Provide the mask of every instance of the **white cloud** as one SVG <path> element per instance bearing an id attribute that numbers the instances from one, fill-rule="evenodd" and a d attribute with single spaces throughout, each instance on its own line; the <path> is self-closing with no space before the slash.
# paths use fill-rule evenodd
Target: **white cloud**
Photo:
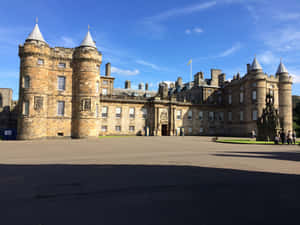
<path id="1" fill-rule="evenodd" d="M 111 67 L 111 72 L 114 74 L 122 75 L 127 76 L 134 76 L 139 74 L 140 72 L 140 71 L 136 69 L 134 70 L 125 70 L 114 67 Z"/>
<path id="2" fill-rule="evenodd" d="M 186 29 L 185 32 L 188 36 L 189 35 L 193 33 L 202 33 L 203 31 L 201 28 L 197 27 L 196 27 L 192 29 Z"/>
<path id="3" fill-rule="evenodd" d="M 300 70 L 291 70 L 290 72 L 290 76 L 291 75 L 293 79 L 293 83 L 295 84 L 299 84 L 300 82 Z"/>
<path id="4" fill-rule="evenodd" d="M 197 27 L 192 30 L 197 33 L 202 33 L 204 31 L 200 28 Z"/>
<path id="5" fill-rule="evenodd" d="M 266 51 L 258 55 L 258 57 L 259 61 L 263 63 L 264 64 L 269 64 L 267 65 L 274 64 L 275 64 L 279 62 L 279 59 L 270 51 Z"/>
<path id="6" fill-rule="evenodd" d="M 191 35 L 191 30 L 189 29 L 187 29 L 186 28 L 185 33 L 189 35 L 190 33 Z"/>
<path id="7" fill-rule="evenodd" d="M 208 2 L 195 4 L 184 7 L 175 8 L 167 10 L 156 15 L 149 17 L 148 16 L 145 20 L 149 21 L 158 22 L 169 19 L 169 18 L 178 16 L 183 15 L 185 15 L 201 11 L 212 7 L 216 5 L 218 3 L 215 1 L 210 1 Z"/>
<path id="8" fill-rule="evenodd" d="M 150 67 L 155 70 L 161 70 L 161 68 L 154 64 L 149 62 L 147 62 L 143 60 L 136 60 L 136 64 L 137 62 L 138 64 Z"/>
<path id="9" fill-rule="evenodd" d="M 239 43 L 237 43 L 231 47 L 232 48 L 226 50 L 220 54 L 219 53 L 219 57 L 225 57 L 230 55 L 234 53 L 240 49 L 241 49 L 242 46 L 241 43 L 237 42 Z"/>
<path id="10" fill-rule="evenodd" d="M 168 29 L 161 23 L 171 18 L 181 16 L 187 15 L 205 10 L 215 6 L 218 3 L 215 1 L 209 1 L 207 2 L 190 5 L 184 7 L 180 7 L 167 10 L 157 14 L 156 15 L 144 18 L 140 23 L 143 27 L 143 29 L 146 29 L 146 33 L 151 35 L 151 37 L 157 38 L 161 38 L 166 31 Z M 187 34 L 190 31 L 186 31 Z M 196 32 L 200 30 L 195 31 Z"/>
<path id="11" fill-rule="evenodd" d="M 276 18 L 283 21 L 292 20 L 296 20 L 300 18 L 300 13 L 280 13 L 276 16 L 274 17 Z"/>

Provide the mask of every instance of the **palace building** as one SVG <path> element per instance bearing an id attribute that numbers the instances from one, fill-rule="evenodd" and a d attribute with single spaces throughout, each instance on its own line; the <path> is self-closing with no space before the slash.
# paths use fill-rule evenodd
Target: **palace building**
<path id="1" fill-rule="evenodd" d="M 20 70 L 17 131 L 18 139 L 32 139 L 61 137 L 84 138 L 102 135 L 180 135 L 213 135 L 236 136 L 248 136 L 251 131 L 256 129 L 256 121 L 261 115 L 266 103 L 266 94 L 273 95 L 275 108 L 279 110 L 281 126 L 284 130 L 292 130 L 292 78 L 281 61 L 275 76 L 265 74 L 256 57 L 251 65 L 247 64 L 247 72 L 244 76 L 236 75 L 231 81 L 227 81 L 221 70 L 211 69 L 211 79 L 205 79 L 202 72 L 195 73 L 193 82 L 183 83 L 180 77 L 172 84 L 161 83 L 157 91 L 148 91 L 148 84 L 140 84 L 138 90 L 131 89 L 131 82 L 126 80 L 124 88 L 114 88 L 114 79 L 111 75 L 111 63 L 106 64 L 105 76 L 100 74 L 100 68 L 102 61 L 102 54 L 97 48 L 89 30 L 81 44 L 77 48 L 50 47 L 42 36 L 37 23 L 23 45 L 19 45 Z M 0 94 L 0 108 L 2 102 Z"/>

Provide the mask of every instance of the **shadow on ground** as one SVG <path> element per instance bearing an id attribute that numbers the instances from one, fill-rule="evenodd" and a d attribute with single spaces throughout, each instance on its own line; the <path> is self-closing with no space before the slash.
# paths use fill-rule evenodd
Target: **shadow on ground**
<path id="1" fill-rule="evenodd" d="M 224 154 L 214 154 L 214 156 L 231 157 L 253 158 L 275 159 L 278 160 L 297 161 L 296 162 L 300 161 L 300 152 L 258 152 L 259 151 L 251 152 L 243 152 L 233 151 L 231 152 L 227 152 Z M 227 154 L 230 153 L 232 154 Z"/>
<path id="2" fill-rule="evenodd" d="M 135 165 L 0 165 L 0 200 L 1 224 L 23 224 L 42 225 L 53 224 L 57 225 L 76 224 L 140 224 L 201 224 L 205 225 L 214 224 L 299 224 L 300 200 L 300 176 L 222 169 L 185 166 L 157 166 Z"/>

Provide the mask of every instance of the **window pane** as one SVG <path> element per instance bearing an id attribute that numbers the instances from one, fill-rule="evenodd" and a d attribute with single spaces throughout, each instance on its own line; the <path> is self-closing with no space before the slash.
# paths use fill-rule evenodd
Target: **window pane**
<path id="1" fill-rule="evenodd" d="M 231 121 L 232 119 L 232 112 L 228 112 L 228 120 Z"/>
<path id="2" fill-rule="evenodd" d="M 29 115 L 29 101 L 25 101 L 24 104 L 24 115 Z"/>
<path id="3" fill-rule="evenodd" d="M 58 79 L 58 90 L 65 90 L 65 77 L 63 76 L 59 76 Z"/>
<path id="4" fill-rule="evenodd" d="M 252 100 L 256 100 L 256 91 L 253 91 L 252 94 Z"/>
<path id="5" fill-rule="evenodd" d="M 57 112 L 58 116 L 63 116 L 64 114 L 64 101 L 58 101 L 57 105 L 57 109 L 58 111 Z"/>
<path id="6" fill-rule="evenodd" d="M 228 103 L 231 104 L 232 104 L 232 95 L 229 95 L 228 98 Z"/>
<path id="7" fill-rule="evenodd" d="M 107 95 L 108 91 L 107 88 L 103 88 L 102 90 L 102 94 L 105 95 Z"/>
<path id="8" fill-rule="evenodd" d="M 25 76 L 24 79 L 24 88 L 30 88 L 30 77 L 29 76 Z"/>
<path id="9" fill-rule="evenodd" d="M 244 119 L 244 114 L 242 110 L 240 113 L 240 120 L 243 121 Z"/>
<path id="10" fill-rule="evenodd" d="M 253 120 L 257 120 L 258 115 L 258 111 L 256 110 L 254 110 L 253 113 Z"/>

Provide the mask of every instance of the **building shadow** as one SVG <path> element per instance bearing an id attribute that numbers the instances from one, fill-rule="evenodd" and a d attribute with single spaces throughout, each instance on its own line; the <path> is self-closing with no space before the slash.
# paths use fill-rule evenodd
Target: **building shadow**
<path id="1" fill-rule="evenodd" d="M 294 161 L 299 162 L 300 160 L 300 152 L 238 152 L 234 151 L 236 152 L 230 152 L 223 154 L 214 154 L 214 156 L 231 157 L 251 158 L 259 158 L 270 159 L 281 160 Z"/>
<path id="2" fill-rule="evenodd" d="M 0 200 L 1 224 L 40 224 L 44 225 L 51 224 L 103 224 L 107 225 L 112 224 L 173 224 L 269 224 L 299 224 L 300 196 L 299 190 L 300 184 L 300 176 L 258 172 L 188 166 L 135 165 L 7 165 L 1 164 L 0 169 Z"/>

